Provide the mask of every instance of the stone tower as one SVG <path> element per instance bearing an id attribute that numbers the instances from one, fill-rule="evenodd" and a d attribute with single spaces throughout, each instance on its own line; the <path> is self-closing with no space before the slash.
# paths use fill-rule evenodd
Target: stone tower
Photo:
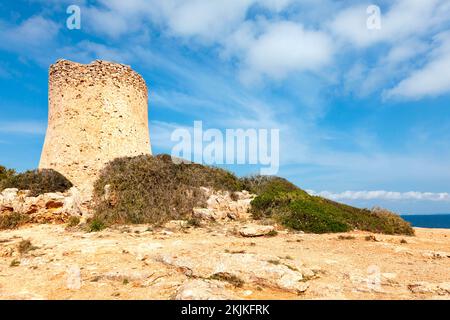
<path id="1" fill-rule="evenodd" d="M 86 197 L 91 195 L 93 184 L 106 163 L 118 157 L 151 154 L 151 150 L 148 125 L 148 92 L 144 79 L 137 73 L 127 66 L 98 60 L 86 65 L 64 60 L 59 60 L 49 68 L 49 103 L 48 126 L 39 168 L 54 169 L 67 177 Z"/>

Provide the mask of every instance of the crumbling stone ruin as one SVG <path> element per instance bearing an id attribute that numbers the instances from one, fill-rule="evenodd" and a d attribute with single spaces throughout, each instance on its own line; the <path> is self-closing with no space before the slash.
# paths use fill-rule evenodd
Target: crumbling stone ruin
<path id="1" fill-rule="evenodd" d="M 95 181 L 100 171 L 106 163 L 118 157 L 151 154 L 151 149 L 148 125 L 148 93 L 146 84 L 143 78 L 129 67 L 124 65 L 98 60 L 86 65 L 64 60 L 59 60 L 51 66 L 49 72 L 49 103 L 48 126 L 39 168 L 53 169 L 64 175 L 85 195 L 90 195 Z"/>

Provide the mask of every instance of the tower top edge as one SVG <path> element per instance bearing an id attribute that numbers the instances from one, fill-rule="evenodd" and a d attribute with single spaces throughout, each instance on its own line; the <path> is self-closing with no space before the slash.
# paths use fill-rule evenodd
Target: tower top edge
<path id="1" fill-rule="evenodd" d="M 115 81 L 132 83 L 135 87 L 140 88 L 147 92 L 147 86 L 143 77 L 137 72 L 132 69 L 131 66 L 114 62 L 103 60 L 95 60 L 87 64 L 80 63 L 64 59 L 58 59 L 54 64 L 50 65 L 49 74 L 51 81 L 56 82 L 60 82 L 57 80 L 65 79 L 65 82 L 70 81 L 68 82 L 76 81 L 80 79 L 87 80 L 100 81 L 107 78 L 111 78 Z"/>

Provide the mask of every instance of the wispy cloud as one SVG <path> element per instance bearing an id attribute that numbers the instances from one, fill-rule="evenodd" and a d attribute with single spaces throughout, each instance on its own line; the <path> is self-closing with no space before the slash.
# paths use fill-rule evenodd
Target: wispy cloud
<path id="1" fill-rule="evenodd" d="M 435 42 L 439 45 L 431 52 L 429 61 L 421 68 L 413 71 L 411 73 L 408 77 L 404 79 L 394 88 L 386 92 L 386 97 L 399 97 L 417 99 L 427 96 L 436 96 L 450 91 L 450 72 L 441 72 L 444 70 L 450 70 L 450 32 L 446 32 L 435 36 Z"/>
<path id="2" fill-rule="evenodd" d="M 377 191 L 346 191 L 339 193 L 335 193 L 327 191 L 316 192 L 312 190 L 308 190 L 307 192 L 313 195 L 319 196 L 333 200 L 409 200 L 442 201 L 450 201 L 450 194 L 446 192 L 441 193 L 423 192 L 409 191 L 411 192 L 399 192 L 379 190 Z"/>
<path id="3" fill-rule="evenodd" d="M 35 15 L 24 20 L 18 24 L 11 24 L 0 19 L 0 49 L 16 53 L 21 57 L 31 60 L 36 61 L 41 64 L 45 64 L 49 61 L 46 56 L 48 52 L 52 52 L 56 45 L 56 39 L 60 28 L 58 24 L 52 20 L 39 15 Z"/>
<path id="4" fill-rule="evenodd" d="M 7 134 L 26 134 L 41 135 L 45 134 L 46 130 L 46 124 L 42 122 L 33 120 L 27 121 L 4 121 L 0 122 L 0 132 Z"/>

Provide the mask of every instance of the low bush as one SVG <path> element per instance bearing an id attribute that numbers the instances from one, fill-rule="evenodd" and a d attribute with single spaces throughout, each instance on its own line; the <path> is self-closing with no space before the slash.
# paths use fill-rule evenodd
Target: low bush
<path id="1" fill-rule="evenodd" d="M 71 182 L 61 174 L 51 169 L 44 169 L 42 170 L 32 170 L 17 174 L 11 171 L 6 173 L 4 178 L 0 180 L 0 190 L 8 188 L 16 188 L 22 190 L 30 190 L 30 196 L 36 196 L 40 194 L 55 192 L 65 192 L 73 186 Z"/>
<path id="2" fill-rule="evenodd" d="M 1 188 L 2 181 L 9 179 L 13 176 L 15 175 L 15 170 L 11 169 L 7 169 L 6 167 L 0 165 L 0 190 Z"/>
<path id="3" fill-rule="evenodd" d="M 67 227 L 70 228 L 71 228 L 75 227 L 79 225 L 81 220 L 80 221 L 80 217 L 76 216 L 71 216 L 68 221 L 67 223 Z"/>
<path id="4" fill-rule="evenodd" d="M 93 218 L 88 224 L 87 227 L 87 231 L 90 232 L 98 232 L 106 228 L 106 227 L 105 223 L 101 220 L 97 218 Z"/>
<path id="5" fill-rule="evenodd" d="M 241 178 L 242 188 L 250 192 L 258 195 L 263 193 L 270 192 L 286 192 L 300 190 L 297 186 L 285 179 L 280 177 L 274 176 L 253 175 L 248 177 Z"/>
<path id="6" fill-rule="evenodd" d="M 108 164 L 101 173 L 94 186 L 94 219 L 91 223 L 91 232 L 112 224 L 132 224 L 149 223 L 159 225 L 170 220 L 189 219 L 194 207 L 205 207 L 207 198 L 201 187 L 207 187 L 217 190 L 227 190 L 233 193 L 245 189 L 258 195 L 251 203 L 251 212 L 254 218 L 261 219 L 274 220 L 289 228 L 313 233 L 346 232 L 355 229 L 381 233 L 412 235 L 414 232 L 410 225 L 398 216 L 386 210 L 376 208 L 372 210 L 355 208 L 320 197 L 310 195 L 290 182 L 280 177 L 254 176 L 239 179 L 229 171 L 193 163 L 174 163 L 169 155 L 145 156 L 118 158 Z"/>
<path id="7" fill-rule="evenodd" d="M 192 163 L 185 163 L 175 164 L 169 155 L 148 156 L 144 156 L 119 158 L 109 163 L 102 172 L 94 187 L 95 218 L 107 224 L 145 223 L 160 224 L 170 220 L 184 219 L 189 218 L 194 207 L 204 207 L 206 203 L 206 196 L 200 187 L 207 187 L 219 190 L 238 191 L 242 189 L 242 183 L 238 178 L 228 171 Z M 105 196 L 105 188 L 109 184 L 109 196 Z"/>
<path id="8" fill-rule="evenodd" d="M 257 196 L 251 203 L 251 212 L 254 218 L 258 219 L 267 218 L 275 219 L 285 226 L 297 230 L 314 233 L 345 232 L 356 229 L 380 233 L 413 235 L 414 231 L 409 224 L 399 216 L 387 210 L 378 208 L 370 210 L 357 208 L 336 202 L 320 197 L 311 195 L 285 180 L 280 178 L 265 178 L 254 177 L 244 180 L 244 186 L 250 186 Z"/>
<path id="9" fill-rule="evenodd" d="M 29 220 L 29 218 L 27 215 L 18 213 L 17 212 L 14 212 L 10 213 L 0 214 L 0 230 L 13 229 L 15 229 L 22 225 L 26 224 Z"/>
<path id="10" fill-rule="evenodd" d="M 35 250 L 38 248 L 32 244 L 30 240 L 22 240 L 18 245 L 18 252 L 22 255 L 27 253 L 30 251 Z"/>

